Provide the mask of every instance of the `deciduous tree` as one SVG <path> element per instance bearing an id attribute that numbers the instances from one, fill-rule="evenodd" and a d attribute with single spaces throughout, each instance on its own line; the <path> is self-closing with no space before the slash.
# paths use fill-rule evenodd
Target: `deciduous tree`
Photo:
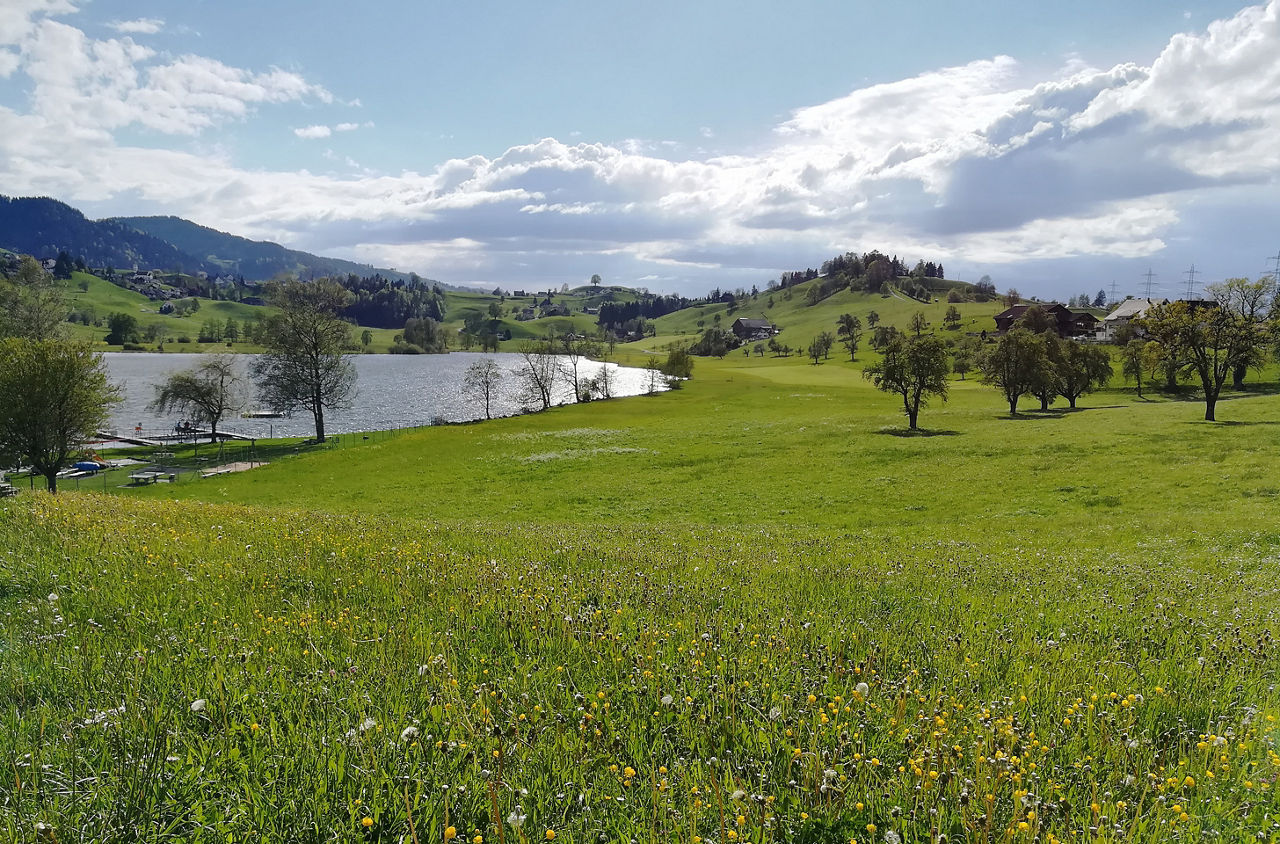
<path id="1" fill-rule="evenodd" d="M 13 336 L 37 340 L 52 339 L 61 335 L 68 310 L 62 291 L 56 281 L 36 260 L 28 256 L 22 259 L 11 281 L 0 280 L 0 337 Z"/>
<path id="2" fill-rule="evenodd" d="M 979 362 L 984 382 L 1000 388 L 1008 404 L 1011 415 L 1017 415 L 1017 406 L 1020 398 L 1032 391 L 1045 376 L 1045 371 L 1049 366 L 1043 337 L 1021 328 L 1015 328 L 1004 335 L 980 357 Z"/>
<path id="3" fill-rule="evenodd" d="M 305 410 L 313 416 L 317 441 L 325 442 L 325 410 L 348 407 L 355 393 L 356 373 L 346 349 L 349 343 L 350 325 L 338 317 L 350 297 L 347 291 L 337 284 L 325 279 L 308 283 L 288 281 L 278 287 L 271 298 L 279 311 L 262 322 L 264 353 L 256 358 L 251 368 L 259 399 L 264 405 L 282 411 Z"/>
<path id="4" fill-rule="evenodd" d="M 1217 402 L 1226 379 L 1238 368 L 1256 365 L 1260 358 L 1265 338 L 1255 314 L 1248 306 L 1250 290 L 1256 283 L 1243 279 L 1232 279 L 1220 285 L 1209 286 L 1208 291 L 1213 298 L 1214 305 L 1196 307 L 1186 301 L 1177 301 L 1153 307 L 1143 324 L 1150 336 L 1161 344 L 1167 356 L 1195 372 L 1200 380 L 1205 403 L 1205 421 L 1214 421 Z"/>
<path id="5" fill-rule="evenodd" d="M 872 380 L 879 389 L 899 395 L 902 399 L 904 412 L 908 418 L 910 429 L 916 430 L 919 411 L 932 396 L 939 396 L 945 403 L 948 392 L 947 378 L 948 366 L 946 347 L 940 339 L 931 336 L 906 339 L 900 336 L 892 339 L 883 350 L 883 360 L 864 369 L 864 377 Z"/>
<path id="6" fill-rule="evenodd" d="M 1146 366 L 1146 360 L 1144 354 L 1147 341 L 1135 337 L 1121 347 L 1122 370 L 1124 375 L 1135 380 L 1138 397 L 1142 398 L 1142 379 Z"/>
<path id="7" fill-rule="evenodd" d="M 155 397 L 148 409 L 161 414 L 176 412 L 188 418 L 195 424 L 209 426 L 211 441 L 217 441 L 217 427 L 222 418 L 243 406 L 242 383 L 237 370 L 235 359 L 231 354 L 206 354 L 194 367 L 171 374 L 155 387 Z"/>
<path id="8" fill-rule="evenodd" d="M 517 348 L 517 353 L 521 358 L 520 362 L 512 371 L 520 386 L 519 400 L 527 407 L 537 407 L 544 410 L 550 407 L 554 396 L 554 390 L 561 374 L 561 369 L 548 341 L 525 340 Z"/>
<path id="9" fill-rule="evenodd" d="M 1057 374 L 1057 388 L 1060 394 L 1068 400 L 1071 408 L 1075 408 L 1079 396 L 1106 385 L 1113 375 L 1111 359 L 1107 351 L 1098 346 L 1088 345 L 1070 341 L 1066 341 L 1060 344 L 1060 353 L 1055 363 Z"/>
<path id="10" fill-rule="evenodd" d="M 502 379 L 502 370 L 493 358 L 485 357 L 475 362 L 469 366 L 464 375 L 463 387 L 465 392 L 478 401 L 483 403 L 486 420 L 491 419 L 491 410 L 492 402 L 497 398 Z"/>
<path id="11" fill-rule="evenodd" d="M 856 353 L 863 334 L 861 321 L 854 314 L 841 314 L 837 321 L 837 335 L 841 338 L 841 342 L 848 350 L 851 356 L 851 361 L 856 360 Z"/>
<path id="12" fill-rule="evenodd" d="M 90 438 L 108 422 L 110 406 L 119 401 L 119 390 L 109 382 L 102 357 L 84 343 L 45 339 L 11 338 L 0 342 L 0 465 L 28 464 L 45 479 L 49 492 L 57 493 L 57 473 L 69 465 Z"/>

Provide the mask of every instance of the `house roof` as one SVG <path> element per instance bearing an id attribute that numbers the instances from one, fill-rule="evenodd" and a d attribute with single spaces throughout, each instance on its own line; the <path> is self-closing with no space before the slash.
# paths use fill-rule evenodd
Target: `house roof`
<path id="1" fill-rule="evenodd" d="M 1104 318 L 1104 321 L 1112 321 L 1120 319 L 1131 319 L 1144 317 L 1148 309 L 1154 306 L 1165 304 L 1169 301 L 1163 298 L 1133 298 L 1124 301 Z"/>
<path id="2" fill-rule="evenodd" d="M 735 324 L 740 324 L 746 328 L 754 328 L 767 329 L 772 327 L 772 323 L 766 319 L 741 318 L 735 319 Z"/>
<path id="3" fill-rule="evenodd" d="M 1065 306 L 1059 303 L 1036 303 L 1032 302 L 1015 305 L 1008 308 L 995 316 L 995 319 L 1011 318 L 1016 319 L 1020 318 L 1026 311 L 1032 307 L 1038 307 L 1047 314 L 1052 314 L 1056 317 L 1061 312 L 1071 313 Z"/>

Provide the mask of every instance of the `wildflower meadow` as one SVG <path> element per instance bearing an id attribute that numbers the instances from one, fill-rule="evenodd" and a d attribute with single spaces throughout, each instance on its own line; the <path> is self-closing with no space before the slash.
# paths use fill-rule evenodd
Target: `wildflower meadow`
<path id="1" fill-rule="evenodd" d="M 703 518 L 522 518 L 499 506 L 564 483 L 563 457 L 519 464 L 521 454 L 567 454 L 626 426 L 624 402 L 464 428 L 426 431 L 367 448 L 374 462 L 450 437 L 471 437 L 474 451 L 442 457 L 481 465 L 505 449 L 526 482 L 471 497 L 476 517 L 431 515 L 450 479 L 383 514 L 227 502 L 237 491 L 323 479 L 335 464 L 316 454 L 200 488 L 210 501 L 173 500 L 160 491 L 19 496 L 0 507 L 0 839 L 20 841 L 706 842 L 982 842 L 1280 840 L 1280 696 L 1276 690 L 1280 535 L 1255 519 L 1266 498 L 1240 496 L 1239 520 L 1207 518 L 1211 505 L 1182 504 L 1162 520 L 1120 517 L 1060 492 L 1032 505 L 1031 490 L 1061 487 L 1070 470 L 1049 468 L 1005 483 L 1021 518 L 973 510 L 926 520 L 909 500 L 881 490 L 863 525 L 838 522 L 830 505 L 767 492 L 769 517 L 723 519 L 727 496 Z M 1043 422 L 973 422 L 988 413 L 976 406 L 948 422 L 960 436 L 906 441 L 868 431 L 870 477 L 888 474 L 895 449 L 967 448 L 959 470 L 973 472 L 1003 432 L 1072 450 L 1099 430 L 1083 413 Z M 720 401 L 726 421 L 712 432 L 691 426 L 682 459 L 711 452 L 751 411 L 723 400 L 744 378 L 733 372 L 699 399 L 696 383 L 635 412 Z M 1264 427 L 1221 457 L 1212 491 L 1255 487 L 1246 467 L 1266 448 Z M 679 446 L 653 420 L 650 439 L 600 460 L 659 460 Z M 811 428 L 843 408 L 811 399 L 787 410 L 795 426 Z M 1172 440 L 1204 435 L 1169 407 L 1151 413 Z M 1175 478 L 1155 472 L 1156 494 L 1182 503 Z M 755 388 L 782 403 L 795 386 Z M 1054 530 L 1054 500 L 1069 527 Z"/>

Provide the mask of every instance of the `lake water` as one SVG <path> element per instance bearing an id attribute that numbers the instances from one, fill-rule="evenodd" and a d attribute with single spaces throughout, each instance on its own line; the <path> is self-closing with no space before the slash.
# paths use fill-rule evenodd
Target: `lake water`
<path id="1" fill-rule="evenodd" d="M 326 411 L 326 433 L 333 434 L 427 425 L 437 420 L 465 421 L 484 417 L 483 404 L 464 394 L 462 385 L 466 369 L 484 356 L 477 353 L 454 353 L 442 355 L 354 355 L 352 359 L 357 373 L 356 396 L 350 409 Z M 171 373 L 195 366 L 202 356 L 197 354 L 107 353 L 103 354 L 111 380 L 122 388 L 123 400 L 113 413 L 112 426 L 118 434 L 131 435 L 140 426 L 143 436 L 172 433 L 181 416 L 159 416 L 146 409 L 155 396 L 155 386 Z M 241 418 L 238 413 L 223 420 L 218 429 L 253 437 L 314 435 L 314 420 L 305 411 L 286 418 L 264 419 Z M 583 360 L 579 362 L 580 378 L 594 376 L 603 366 L 613 370 L 613 396 L 641 395 L 649 390 L 649 370 Z M 517 414 L 522 411 L 517 380 L 511 372 L 522 360 L 518 354 L 492 354 L 504 374 L 497 399 L 491 404 L 493 416 Z M 255 407 L 246 374 L 252 355 L 237 355 L 248 393 L 247 408 Z M 561 383 L 555 403 L 571 402 L 572 388 Z"/>

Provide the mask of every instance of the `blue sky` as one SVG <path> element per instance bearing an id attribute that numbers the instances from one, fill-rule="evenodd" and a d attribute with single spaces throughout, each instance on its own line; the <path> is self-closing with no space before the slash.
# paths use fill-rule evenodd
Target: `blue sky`
<path id="1" fill-rule="evenodd" d="M 1167 294 L 1182 291 L 1182 272 L 1194 261 L 1207 280 L 1260 273 L 1280 247 L 1280 142 L 1280 0 L 1262 7 L 1216 2 L 1114 4 L 791 2 L 516 3 L 318 2 L 5 0 L 0 18 L 0 190 L 13 195 L 49 194 L 97 215 L 173 213 L 222 230 L 461 283 L 526 287 L 582 282 L 598 271 L 607 281 L 685 293 L 756 284 L 847 250 L 873 249 L 944 262 L 951 277 L 992 276 L 998 285 L 1050 297 L 1111 287 L 1133 294 L 1150 266 Z"/>

